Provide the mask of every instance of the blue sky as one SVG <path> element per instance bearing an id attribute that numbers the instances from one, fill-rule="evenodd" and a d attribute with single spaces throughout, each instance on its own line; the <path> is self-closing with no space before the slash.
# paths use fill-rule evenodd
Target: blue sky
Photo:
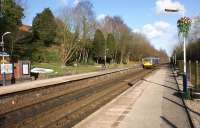
<path id="1" fill-rule="evenodd" d="M 89 0 L 93 3 L 95 12 L 97 17 L 101 17 L 106 15 L 110 15 L 112 16 L 117 15 L 122 17 L 127 25 L 134 31 L 140 32 L 146 35 L 154 46 L 158 49 L 161 48 L 165 49 L 169 54 L 172 49 L 177 42 L 177 34 L 176 23 L 177 19 L 181 17 L 182 12 L 185 12 L 185 15 L 191 17 L 195 15 L 200 14 L 199 0 Z M 47 7 L 51 8 L 55 15 L 57 15 L 59 8 L 65 5 L 69 6 L 73 6 L 80 0 L 27 0 L 25 12 L 25 17 L 22 23 L 30 25 L 32 24 L 32 20 L 35 15 L 40 12 Z M 166 14 L 163 10 L 163 8 L 174 8 L 181 10 L 180 13 Z"/>

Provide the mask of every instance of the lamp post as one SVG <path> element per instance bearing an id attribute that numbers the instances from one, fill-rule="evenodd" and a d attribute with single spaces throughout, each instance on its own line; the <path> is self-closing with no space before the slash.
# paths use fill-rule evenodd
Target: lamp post
<path id="1" fill-rule="evenodd" d="M 183 86 L 184 84 L 183 88 L 183 91 L 186 92 L 187 92 L 187 79 L 186 64 L 186 39 L 188 35 L 188 33 L 190 29 L 191 25 L 191 21 L 189 17 L 184 17 L 180 18 L 177 22 L 177 26 L 179 30 L 179 35 L 183 37 L 184 47 L 183 45 L 184 53 L 184 66 L 183 81 Z"/>
<path id="2" fill-rule="evenodd" d="M 179 30 L 179 36 L 180 34 L 183 38 L 183 50 L 184 62 L 184 66 L 183 81 L 183 91 L 186 92 L 187 92 L 187 79 L 186 64 L 186 39 L 189 29 L 190 29 L 191 21 L 188 17 L 184 17 L 184 13 L 183 12 L 183 17 L 177 21 L 177 26 Z M 178 12 L 181 10 L 177 9 L 165 9 L 166 12 Z M 176 64 L 176 61 L 175 62 Z"/>
<path id="3" fill-rule="evenodd" d="M 4 53 L 5 49 L 4 48 L 4 36 L 5 36 L 11 33 L 12 32 L 5 32 L 2 36 L 2 40 L 1 44 L 2 48 L 2 55 L 3 67 L 2 65 L 3 69 L 2 74 L 3 86 L 5 86 L 6 82 L 6 76 L 5 69 L 4 60 L 5 62 Z"/>

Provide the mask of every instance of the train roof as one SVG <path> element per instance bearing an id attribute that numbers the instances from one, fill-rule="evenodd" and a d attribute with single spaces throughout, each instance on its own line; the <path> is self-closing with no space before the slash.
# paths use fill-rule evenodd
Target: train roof
<path id="1" fill-rule="evenodd" d="M 161 59 L 158 57 L 145 57 L 142 59 Z"/>

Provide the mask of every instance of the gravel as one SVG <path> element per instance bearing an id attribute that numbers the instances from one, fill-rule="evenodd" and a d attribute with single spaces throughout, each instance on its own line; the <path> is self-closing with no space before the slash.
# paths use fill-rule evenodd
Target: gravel
<path id="1" fill-rule="evenodd" d="M 192 121 L 194 124 L 195 128 L 200 128 L 200 100 L 185 100 L 186 105 L 188 108 L 190 115 L 192 119 Z"/>

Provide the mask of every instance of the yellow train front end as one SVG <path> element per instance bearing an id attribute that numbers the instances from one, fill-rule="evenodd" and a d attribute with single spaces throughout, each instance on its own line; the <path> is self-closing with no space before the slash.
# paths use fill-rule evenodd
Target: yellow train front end
<path id="1" fill-rule="evenodd" d="M 142 59 L 142 64 L 143 68 L 153 68 L 159 65 L 160 63 L 160 58 L 154 57 L 147 57 Z"/>
<path id="2" fill-rule="evenodd" d="M 146 60 L 142 62 L 143 68 L 153 68 L 153 64 L 152 64 L 151 60 Z"/>

